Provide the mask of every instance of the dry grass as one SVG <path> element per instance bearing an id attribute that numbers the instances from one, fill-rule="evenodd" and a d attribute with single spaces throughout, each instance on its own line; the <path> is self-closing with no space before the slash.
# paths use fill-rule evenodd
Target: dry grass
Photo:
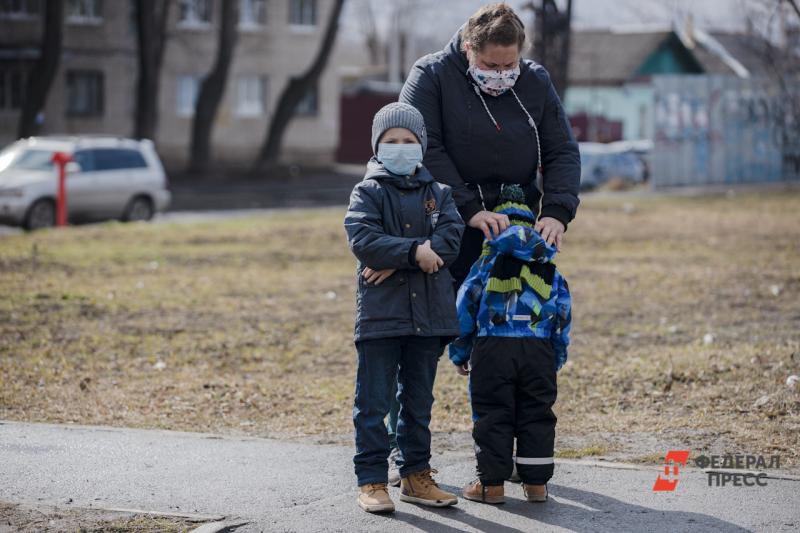
<path id="1" fill-rule="evenodd" d="M 291 212 L 254 218 L 187 224 L 106 224 L 4 237 L 0 247 L 0 418 L 284 436 L 331 436 L 349 433 L 355 361 L 352 339 L 355 264 L 347 248 L 341 223 L 343 209 Z M 692 449 L 781 455 L 783 464 L 800 463 L 800 388 L 788 389 L 786 376 L 800 373 L 800 196 L 798 192 L 713 198 L 595 197 L 585 201 L 569 231 L 559 266 L 570 282 L 575 304 L 571 360 L 559 375 L 559 435 L 649 434 Z M 468 431 L 470 423 L 466 384 L 443 358 L 437 380 L 434 431 Z M 590 456 L 603 453 L 593 437 Z M 638 450 L 640 456 L 665 450 Z"/>

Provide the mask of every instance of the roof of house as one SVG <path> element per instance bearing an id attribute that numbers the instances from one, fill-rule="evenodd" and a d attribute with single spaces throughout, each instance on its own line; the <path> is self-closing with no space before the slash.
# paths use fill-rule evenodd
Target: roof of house
<path id="1" fill-rule="evenodd" d="M 568 77 L 571 84 L 619 85 L 632 78 L 637 70 L 646 60 L 671 33 L 670 31 L 651 31 L 640 33 L 618 32 L 607 30 L 574 31 L 571 38 Z"/>
<path id="2" fill-rule="evenodd" d="M 771 47 L 768 41 L 748 35 L 739 33 L 709 32 L 716 41 L 752 75 L 766 75 L 770 72 L 765 57 Z M 729 67 L 725 63 L 721 57 L 703 46 L 697 46 L 691 51 L 708 72 L 716 74 L 730 73 Z"/>
<path id="3" fill-rule="evenodd" d="M 699 66 L 699 72 L 711 74 L 729 74 L 742 76 L 767 74 L 769 69 L 764 60 L 765 47 L 769 46 L 765 41 L 746 34 L 717 32 L 693 31 L 691 35 L 665 27 L 660 29 L 600 30 L 575 31 L 572 35 L 569 70 L 570 83 L 578 85 L 620 85 L 637 77 L 641 68 L 662 46 L 670 48 L 674 53 L 683 57 L 684 63 Z"/>

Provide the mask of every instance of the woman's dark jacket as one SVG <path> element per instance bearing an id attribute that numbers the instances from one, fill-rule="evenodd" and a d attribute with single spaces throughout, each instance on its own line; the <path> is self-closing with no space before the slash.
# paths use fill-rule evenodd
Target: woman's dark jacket
<path id="1" fill-rule="evenodd" d="M 357 269 L 357 298 L 355 330 L 355 341 L 387 337 L 410 335 L 442 337 L 442 344 L 446 344 L 459 333 L 452 276 L 447 268 L 457 256 L 464 226 L 452 197 L 450 187 L 437 182 L 423 166 L 412 176 L 399 176 L 389 172 L 373 158 L 368 164 L 365 178 L 353 188 L 344 222 L 350 248 L 358 260 Z M 436 273 L 428 274 L 421 270 L 415 261 L 416 247 L 427 240 L 431 240 L 431 247 L 445 263 Z M 392 268 L 397 270 L 379 285 L 367 283 L 361 275 L 365 266 L 376 270 Z"/>
<path id="2" fill-rule="evenodd" d="M 500 127 L 499 132 L 488 115 L 467 74 L 468 60 L 462 51 L 459 31 L 444 50 L 420 58 L 413 67 L 398 99 L 417 108 L 424 115 L 428 136 L 428 148 L 423 162 L 436 180 L 451 186 L 456 204 L 463 219 L 467 221 L 482 208 L 477 192 L 465 184 L 486 184 L 494 182 L 517 183 L 524 186 L 536 182 L 537 148 L 534 131 L 511 91 L 496 97 L 483 94 L 483 98 Z M 557 218 L 566 226 L 574 217 L 579 201 L 578 196 L 581 170 L 579 150 L 559 98 L 545 68 L 526 58 L 520 63 L 521 73 L 513 89 L 538 126 L 542 153 L 543 193 L 541 216 Z"/>

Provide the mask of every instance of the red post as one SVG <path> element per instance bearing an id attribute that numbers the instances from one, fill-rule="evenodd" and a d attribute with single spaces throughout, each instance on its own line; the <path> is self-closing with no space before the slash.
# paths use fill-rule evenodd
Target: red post
<path id="1" fill-rule="evenodd" d="M 53 161 L 58 167 L 59 177 L 56 207 L 56 226 L 67 226 L 67 195 L 65 186 L 66 172 L 66 166 L 72 159 L 71 155 L 64 152 L 56 152 L 53 156 Z"/>

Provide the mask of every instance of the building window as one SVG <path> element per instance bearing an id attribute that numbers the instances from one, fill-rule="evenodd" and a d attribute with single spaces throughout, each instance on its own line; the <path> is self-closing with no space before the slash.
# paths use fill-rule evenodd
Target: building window
<path id="1" fill-rule="evenodd" d="M 67 22 L 77 24 L 95 24 L 102 21 L 102 0 L 69 0 L 67 4 Z"/>
<path id="2" fill-rule="evenodd" d="M 89 70 L 81 71 L 66 71 L 66 115 L 71 116 L 95 117 L 103 115 L 104 107 L 104 77 L 102 72 Z"/>
<path id="3" fill-rule="evenodd" d="M 26 80 L 26 71 L 19 68 L 0 68 L 0 111 L 5 110 L 16 110 L 21 109 Z"/>
<path id="4" fill-rule="evenodd" d="M 312 116 L 317 114 L 318 110 L 318 88 L 315 86 L 308 90 L 302 99 L 298 104 L 296 111 L 297 115 L 304 116 Z"/>
<path id="5" fill-rule="evenodd" d="M 179 26 L 186 27 L 208 27 L 211 22 L 211 0 L 180 0 L 179 5 Z"/>
<path id="6" fill-rule="evenodd" d="M 40 11 L 40 0 L 0 0 L 0 18 L 7 19 L 27 19 L 36 17 Z"/>
<path id="7" fill-rule="evenodd" d="M 185 75 L 178 77 L 177 84 L 177 102 L 176 111 L 179 116 L 190 117 L 194 115 L 196 102 L 199 90 L 200 78 L 197 76 Z"/>
<path id="8" fill-rule="evenodd" d="M 236 115 L 242 117 L 260 117 L 265 114 L 266 90 L 266 81 L 263 77 L 251 76 L 242 76 L 237 79 L 236 102 Z"/>
<path id="9" fill-rule="evenodd" d="M 239 26 L 243 29 L 257 29 L 265 25 L 267 20 L 267 9 L 266 0 L 241 0 Z"/>
<path id="10" fill-rule="evenodd" d="M 317 4 L 316 0 L 290 0 L 290 7 L 289 22 L 291 25 L 304 26 L 315 26 L 317 17 Z"/>

